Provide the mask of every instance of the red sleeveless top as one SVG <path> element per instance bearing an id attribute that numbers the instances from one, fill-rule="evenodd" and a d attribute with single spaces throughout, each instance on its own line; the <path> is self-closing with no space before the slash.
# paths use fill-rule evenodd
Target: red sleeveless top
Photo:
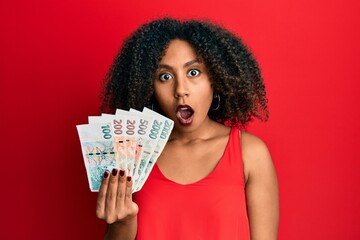
<path id="1" fill-rule="evenodd" d="M 249 240 L 250 236 L 246 205 L 244 177 L 240 144 L 240 132 L 236 127 L 232 128 L 228 142 L 222 157 L 214 170 L 206 177 L 194 183 L 184 185 L 176 183 L 166 178 L 161 172 L 156 163 L 142 189 L 133 195 L 134 201 L 139 205 L 137 240 L 212 240 Z"/>

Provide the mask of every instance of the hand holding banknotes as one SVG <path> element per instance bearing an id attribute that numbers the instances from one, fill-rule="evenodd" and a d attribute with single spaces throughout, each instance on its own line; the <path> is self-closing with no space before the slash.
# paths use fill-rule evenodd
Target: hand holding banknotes
<path id="1" fill-rule="evenodd" d="M 99 191 L 96 209 L 96 213 L 97 217 L 106 221 L 109 225 L 110 229 L 114 227 L 114 231 L 108 231 L 110 240 L 114 236 L 119 235 L 123 228 L 128 232 L 132 233 L 136 232 L 137 224 L 138 205 L 132 199 L 132 193 L 140 191 L 147 179 L 154 165 L 164 148 L 172 130 L 174 125 L 172 120 L 149 109 L 144 108 L 142 112 L 131 109 L 128 111 L 117 109 L 115 114 L 103 114 L 100 116 L 90 116 L 88 124 L 77 125 L 78 132 L 89 184 L 90 190 L 95 192 Z"/>
<path id="2" fill-rule="evenodd" d="M 132 180 L 131 176 L 126 176 L 124 169 L 119 171 L 115 167 L 111 172 L 107 171 L 104 174 L 100 188 L 97 201 L 96 214 L 98 218 L 105 220 L 108 224 L 112 224 L 118 222 L 130 221 L 135 218 L 138 212 L 138 208 L 137 204 L 132 201 Z"/>

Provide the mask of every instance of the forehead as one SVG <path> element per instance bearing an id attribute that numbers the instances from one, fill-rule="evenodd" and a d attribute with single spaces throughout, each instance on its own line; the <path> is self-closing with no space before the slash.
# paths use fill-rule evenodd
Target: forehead
<path id="1" fill-rule="evenodd" d="M 161 63 L 168 63 L 185 62 L 199 58 L 198 57 L 195 51 L 192 47 L 188 42 L 183 40 L 176 39 L 171 41 L 165 51 L 165 53 L 160 62 Z"/>

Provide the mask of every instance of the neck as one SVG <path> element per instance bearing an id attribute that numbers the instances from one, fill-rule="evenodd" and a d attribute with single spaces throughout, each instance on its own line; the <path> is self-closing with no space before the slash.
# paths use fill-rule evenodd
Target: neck
<path id="1" fill-rule="evenodd" d="M 207 118 L 202 125 L 197 128 L 193 129 L 192 129 L 190 125 L 189 127 L 183 126 L 178 126 L 178 128 L 175 124 L 175 127 L 169 139 L 169 141 L 177 141 L 185 143 L 192 142 L 200 140 L 206 140 L 212 138 L 219 133 L 219 128 L 221 128 L 226 127 L 214 121 L 209 118 Z"/>

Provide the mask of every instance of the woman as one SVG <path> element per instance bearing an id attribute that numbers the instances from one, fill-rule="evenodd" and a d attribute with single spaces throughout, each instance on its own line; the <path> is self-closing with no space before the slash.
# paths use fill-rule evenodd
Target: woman
<path id="1" fill-rule="evenodd" d="M 278 191 L 276 175 L 269 152 L 265 144 L 257 137 L 239 129 L 255 117 L 267 121 L 268 114 L 265 87 L 256 61 L 240 39 L 225 29 L 208 22 L 189 20 L 184 22 L 167 18 L 154 21 L 143 25 L 126 40 L 106 78 L 105 94 L 103 107 L 113 112 L 117 108 L 134 108 L 140 110 L 145 106 L 150 107 L 174 121 L 174 128 L 164 149 L 142 190 L 132 195 L 132 179 L 122 170 L 115 169 L 110 173 L 105 171 L 97 202 L 97 216 L 109 223 L 106 239 L 276 239 L 278 224 Z"/>

